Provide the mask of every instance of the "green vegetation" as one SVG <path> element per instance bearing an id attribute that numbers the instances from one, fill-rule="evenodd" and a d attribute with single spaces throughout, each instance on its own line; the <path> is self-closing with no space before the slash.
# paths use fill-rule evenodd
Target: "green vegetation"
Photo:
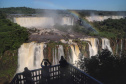
<path id="1" fill-rule="evenodd" d="M 35 14 L 35 9 L 30 8 L 26 7 L 11 7 L 9 8 L 0 8 L 0 12 L 1 11 L 7 14 Z"/>
<path id="2" fill-rule="evenodd" d="M 61 10 L 47 9 L 35 9 L 27 7 L 11 7 L 7 8 L 0 8 L 0 12 L 1 11 L 8 14 L 40 14 L 38 13 L 43 14 L 45 10 L 47 13 L 57 12 L 55 13 L 62 14 L 69 14 L 67 15 L 72 14 L 68 11 L 75 11 L 80 14 L 81 17 L 89 16 L 93 14 L 94 15 L 98 15 L 103 16 L 110 15 L 108 16 L 113 15 L 120 15 L 118 14 L 122 15 L 126 15 L 126 11 L 104 11 L 90 10 Z"/>
<path id="3" fill-rule="evenodd" d="M 17 51 L 21 44 L 25 42 L 26 40 L 27 42 L 28 37 L 28 33 L 26 29 L 27 28 L 21 27 L 20 26 L 16 24 L 11 22 L 10 20 L 6 19 L 6 14 L 5 14 L 1 12 L 0 13 L 0 83 L 1 81 L 5 82 L 9 81 L 14 75 L 16 71 L 17 65 Z"/>
<path id="4" fill-rule="evenodd" d="M 12 80 L 13 77 L 16 72 L 17 67 L 17 63 L 18 59 L 17 61 L 18 57 L 17 54 L 18 54 L 17 50 L 8 50 L 8 52 L 7 50 L 1 58 L 0 56 L 0 63 L 1 61 L 0 66 L 0 83 L 5 82 L 10 82 L 8 81 Z"/>
<path id="5" fill-rule="evenodd" d="M 93 15 L 107 16 L 116 15 L 126 15 L 126 11 L 104 11 L 90 10 L 76 10 L 80 15 L 82 17 Z"/>
<path id="6" fill-rule="evenodd" d="M 112 38 L 126 38 L 126 32 L 125 34 L 126 30 L 126 18 L 122 19 L 108 19 L 101 22 L 94 22 L 93 24 L 98 31 L 100 33 L 98 35 L 103 37 Z"/>
<path id="7" fill-rule="evenodd" d="M 7 50 L 14 50 L 19 48 L 22 43 L 28 39 L 28 33 L 26 29 L 27 28 L 21 27 L 18 25 L 14 23 L 13 23 L 5 18 L 1 13 L 0 18 L 1 18 L 0 21 L 0 39 L 1 37 L 0 42 L 0 47 L 1 45 L 0 50 L 0 54 L 2 54 Z"/>
<path id="8" fill-rule="evenodd" d="M 90 60 L 89 58 L 81 59 L 81 61 L 79 61 L 79 62 L 81 69 L 84 69 L 85 71 L 86 72 L 95 78 L 100 81 L 104 84 L 125 84 L 126 69 L 125 65 L 126 67 L 126 57 L 123 56 L 122 58 L 118 58 L 118 57 L 112 55 L 110 51 L 106 50 L 103 50 L 103 51 L 98 54 L 99 55 L 93 56 L 92 57 Z"/>

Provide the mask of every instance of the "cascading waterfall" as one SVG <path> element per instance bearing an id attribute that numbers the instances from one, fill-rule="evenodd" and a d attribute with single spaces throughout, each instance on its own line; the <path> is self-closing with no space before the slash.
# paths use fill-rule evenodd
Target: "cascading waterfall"
<path id="1" fill-rule="evenodd" d="M 75 53 L 78 58 L 79 58 L 80 51 L 78 45 L 76 43 L 75 48 Z"/>
<path id="2" fill-rule="evenodd" d="M 106 38 L 102 38 L 102 49 L 107 49 L 111 52 L 112 52 L 113 55 L 113 52 L 111 48 L 109 39 Z"/>
<path id="3" fill-rule="evenodd" d="M 62 45 L 58 45 L 58 49 L 56 47 L 55 48 L 53 48 L 53 65 L 58 64 L 60 59 L 61 59 L 61 56 L 64 56 L 64 50 L 63 50 L 63 46 Z M 58 50 L 58 51 L 57 51 Z"/>
<path id="4" fill-rule="evenodd" d="M 53 65 L 58 64 L 57 55 L 57 51 L 56 47 L 54 48 L 53 49 L 53 53 L 52 51 L 53 55 Z"/>
<path id="5" fill-rule="evenodd" d="M 44 56 L 43 55 L 43 51 L 44 43 L 38 43 L 32 42 L 30 43 L 26 43 L 22 44 L 18 51 L 18 66 L 17 73 L 20 72 L 24 71 L 24 68 L 27 67 L 31 70 L 39 68 L 41 68 L 41 64 L 40 66 L 42 59 L 43 61 Z"/>
<path id="6" fill-rule="evenodd" d="M 76 64 L 76 63 L 78 60 L 78 58 L 75 52 L 74 46 L 72 45 L 70 45 L 71 49 L 72 57 L 73 62 L 71 63 L 75 64 Z"/>
<path id="7" fill-rule="evenodd" d="M 73 25 L 74 23 L 74 18 L 70 17 L 60 17 L 58 20 L 60 21 L 55 20 L 55 18 L 51 17 L 15 17 L 14 20 L 14 22 L 20 25 L 21 26 L 29 28 L 34 28 L 32 27 L 39 28 L 45 28 L 49 27 L 49 28 L 54 26 L 55 24 L 68 25 Z"/>
<path id="8" fill-rule="evenodd" d="M 123 42 L 121 38 L 121 44 L 120 48 L 121 46 L 120 50 L 121 48 L 120 53 L 120 57 L 121 57 L 123 45 Z"/>
<path id="9" fill-rule="evenodd" d="M 66 47 L 68 51 L 67 54 L 64 52 L 67 52 L 63 50 L 65 50 L 63 46 L 64 45 L 55 45 L 54 47 L 50 48 L 50 47 L 45 49 L 46 44 L 42 43 L 34 43 L 36 42 L 26 43 L 22 44 L 18 51 L 18 66 L 17 73 L 20 72 L 24 71 L 24 68 L 27 67 L 31 70 L 39 68 L 41 68 L 41 63 L 44 58 L 44 55 L 46 54 L 50 54 L 45 57 L 49 56 L 53 56 L 51 57 L 50 58 L 50 59 L 53 65 L 58 64 L 59 64 L 59 61 L 61 57 L 62 56 L 66 57 L 68 61 L 69 62 L 75 65 L 76 67 L 77 63 L 78 59 L 79 61 L 79 55 L 81 54 L 85 54 L 81 52 L 79 46 L 78 47 L 77 43 L 72 42 L 72 40 L 68 40 L 70 41 L 67 41 L 64 43 L 68 45 L 68 47 Z M 89 54 L 90 58 L 92 56 L 96 56 L 94 55 L 98 54 L 98 49 L 99 51 L 98 47 L 99 41 L 97 38 L 87 38 L 83 39 L 79 39 L 86 42 L 87 42 L 89 46 Z M 106 38 L 102 38 L 102 47 L 103 49 L 107 49 L 112 52 L 112 50 L 110 46 L 110 41 Z M 47 49 L 53 50 L 51 52 L 47 53 L 45 53 L 43 52 Z M 122 48 L 122 40 L 121 42 L 121 50 Z M 66 54 L 68 56 L 63 56 Z M 85 56 L 83 55 L 82 55 L 83 57 Z M 88 53 L 87 54 L 88 56 Z"/>
<path id="10" fill-rule="evenodd" d="M 59 45 L 58 50 L 58 62 L 61 58 L 61 56 L 64 56 L 64 52 L 63 47 L 62 45 Z"/>
<path id="11" fill-rule="evenodd" d="M 74 18 L 67 17 L 63 17 L 62 20 L 62 25 L 73 25 L 74 23 Z"/>
<path id="12" fill-rule="evenodd" d="M 98 51 L 98 43 L 99 43 L 97 38 L 87 38 L 83 40 L 85 40 L 91 42 L 87 44 L 89 45 L 89 51 L 90 57 L 93 56 L 97 55 Z"/>
<path id="13" fill-rule="evenodd" d="M 14 22 L 20 25 L 21 26 L 29 28 L 34 27 L 40 28 L 41 27 L 50 27 L 54 25 L 54 22 L 53 18 L 49 17 L 16 17 L 18 18 L 14 18 Z"/>
<path id="14" fill-rule="evenodd" d="M 116 39 L 116 45 L 117 43 L 116 48 L 116 56 L 118 53 L 118 44 Z"/>
<path id="15" fill-rule="evenodd" d="M 86 18 L 89 22 L 98 21 L 103 21 L 109 18 L 114 19 L 118 19 L 125 18 L 125 16 L 101 16 L 94 15 L 90 16 L 87 16 Z"/>

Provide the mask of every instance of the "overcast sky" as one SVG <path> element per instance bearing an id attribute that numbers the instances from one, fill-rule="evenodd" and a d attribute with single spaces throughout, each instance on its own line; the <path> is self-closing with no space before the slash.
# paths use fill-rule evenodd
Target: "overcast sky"
<path id="1" fill-rule="evenodd" d="M 126 11 L 126 0 L 0 0 L 0 8 L 7 7 L 25 7 L 23 6 L 28 7 L 34 8 L 49 9 L 78 9 L 83 10 L 81 9 L 90 10 L 102 10 L 117 11 Z"/>

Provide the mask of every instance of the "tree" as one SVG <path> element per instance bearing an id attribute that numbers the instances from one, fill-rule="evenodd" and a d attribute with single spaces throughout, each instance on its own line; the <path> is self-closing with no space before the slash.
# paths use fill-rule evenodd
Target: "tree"
<path id="1" fill-rule="evenodd" d="M 125 69 L 126 63 L 126 59 L 125 57 L 120 59 L 115 56 L 113 56 L 109 50 L 105 49 L 106 50 L 101 50 L 103 51 L 98 54 L 99 55 L 93 56 L 89 59 L 90 58 L 85 58 L 83 64 L 81 59 L 80 69 L 81 67 L 81 69 L 85 69 L 86 67 L 86 70 L 85 71 L 92 76 L 102 82 L 106 84 L 124 84 L 126 83 L 124 77 L 125 79 L 126 73 L 126 67 Z"/>

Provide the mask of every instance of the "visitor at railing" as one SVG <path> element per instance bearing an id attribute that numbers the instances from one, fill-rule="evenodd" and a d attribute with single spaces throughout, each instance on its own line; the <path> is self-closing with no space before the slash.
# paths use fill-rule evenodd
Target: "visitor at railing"
<path id="1" fill-rule="evenodd" d="M 17 73 L 14 78 L 11 82 L 10 84 L 104 84 L 94 78 L 90 76 L 84 72 L 80 70 L 71 64 L 68 63 L 63 57 L 64 56 L 61 56 L 61 60 L 59 62 L 60 64 L 52 66 L 49 66 L 52 64 L 46 59 L 44 59 L 41 64 L 42 68 L 40 69 L 33 70 L 29 71 L 27 67 L 25 68 L 23 73 Z M 43 64 L 45 65 L 42 65 Z"/>
<path id="2" fill-rule="evenodd" d="M 68 65 L 67 61 L 65 60 L 63 56 L 61 56 L 61 60 L 59 62 L 61 67 L 64 67 Z"/>
<path id="3" fill-rule="evenodd" d="M 33 84 L 33 82 L 30 70 L 29 71 L 27 67 L 24 68 L 23 76 L 24 76 L 26 81 L 25 84 Z"/>
<path id="4" fill-rule="evenodd" d="M 59 62 L 60 63 L 60 67 L 59 72 L 60 70 L 60 75 L 62 82 L 61 84 L 65 84 L 65 83 L 70 81 L 66 79 L 70 79 L 69 78 L 68 74 L 69 76 L 68 70 L 69 66 L 68 68 L 68 63 L 67 62 L 62 55 L 61 58 Z"/>
<path id="5" fill-rule="evenodd" d="M 50 73 L 49 73 L 49 69 L 51 67 L 51 63 L 48 61 L 48 59 L 44 59 L 41 64 L 41 67 L 42 67 L 41 73 L 42 71 L 41 80 L 40 80 L 40 84 L 48 84 L 50 80 Z M 44 62 L 44 65 L 42 65 L 43 63 Z M 46 65 L 49 64 L 49 66 Z M 45 62 L 44 61 L 45 61 Z"/>

